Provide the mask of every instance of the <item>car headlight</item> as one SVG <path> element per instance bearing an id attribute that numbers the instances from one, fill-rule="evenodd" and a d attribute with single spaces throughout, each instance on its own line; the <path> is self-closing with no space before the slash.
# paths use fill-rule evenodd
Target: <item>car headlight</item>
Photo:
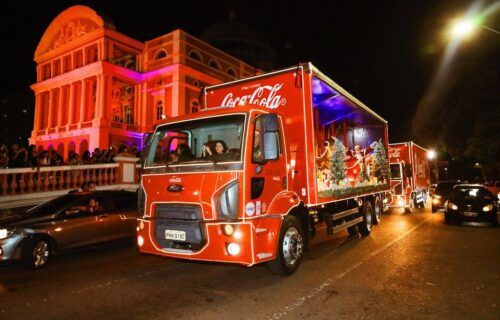
<path id="1" fill-rule="evenodd" d="M 433 197 L 437 199 L 440 199 L 442 197 L 440 195 L 436 194 L 434 194 Z"/>
<path id="2" fill-rule="evenodd" d="M 0 240 L 6 239 L 7 237 L 11 236 L 14 232 L 14 230 L 0 229 Z"/>
<path id="3" fill-rule="evenodd" d="M 458 210 L 458 206 L 450 202 L 449 202 L 447 206 L 448 208 L 449 209 L 454 210 Z"/>
<path id="4" fill-rule="evenodd" d="M 488 212 L 493 210 L 493 204 L 490 204 L 485 206 L 481 209 L 483 210 L 481 211 Z"/>
<path id="5" fill-rule="evenodd" d="M 233 219 L 237 218 L 238 212 L 238 182 L 234 181 L 227 186 L 220 194 L 218 198 L 218 215 L 219 219 Z"/>

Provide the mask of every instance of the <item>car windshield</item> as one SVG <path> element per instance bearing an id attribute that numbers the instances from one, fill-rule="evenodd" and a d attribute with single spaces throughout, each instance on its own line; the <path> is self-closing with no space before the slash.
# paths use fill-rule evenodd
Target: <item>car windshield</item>
<path id="1" fill-rule="evenodd" d="M 26 212 L 32 217 L 38 217 L 53 214 L 66 207 L 72 203 L 82 198 L 83 195 L 79 194 L 70 194 L 62 196 L 41 204 L 30 209 Z"/>
<path id="2" fill-rule="evenodd" d="M 396 180 L 402 179 L 401 178 L 401 168 L 400 164 L 390 164 L 391 178 L 391 179 Z"/>
<path id="3" fill-rule="evenodd" d="M 144 167 L 163 168 L 168 171 L 178 172 L 183 171 L 208 171 L 240 168 L 241 166 L 244 131 L 245 114 L 213 117 L 170 124 L 158 127 L 154 134 Z"/>
<path id="4" fill-rule="evenodd" d="M 488 199 L 493 198 L 493 194 L 486 189 L 481 187 L 455 187 L 452 191 L 450 195 L 451 196 L 455 198 L 470 199 L 475 199 L 479 198 Z"/>

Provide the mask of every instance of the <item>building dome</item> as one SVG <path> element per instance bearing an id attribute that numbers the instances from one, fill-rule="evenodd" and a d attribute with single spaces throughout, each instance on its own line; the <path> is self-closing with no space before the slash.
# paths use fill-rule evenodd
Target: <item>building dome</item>
<path id="1" fill-rule="evenodd" d="M 201 34 L 201 39 L 221 50 L 257 68 L 267 71 L 272 70 L 275 60 L 275 53 L 268 41 L 261 33 L 240 22 L 231 20 L 231 21 L 222 22 L 214 25 Z"/>

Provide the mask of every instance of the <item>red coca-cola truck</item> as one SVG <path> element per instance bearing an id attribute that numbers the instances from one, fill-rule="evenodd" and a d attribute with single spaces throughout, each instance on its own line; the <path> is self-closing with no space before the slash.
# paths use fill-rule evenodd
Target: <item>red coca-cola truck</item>
<path id="1" fill-rule="evenodd" d="M 210 87 L 204 89 L 204 107 L 199 112 L 165 120 L 156 127 L 143 167 L 139 203 L 142 213 L 138 228 L 137 240 L 140 252 L 176 258 L 241 264 L 247 266 L 266 262 L 273 273 L 290 274 L 297 269 L 303 253 L 316 233 L 325 229 L 328 235 L 346 229 L 353 234 L 369 235 L 373 225 L 380 221 L 385 195 L 390 188 L 387 122 L 374 112 L 310 64 L 306 63 L 291 68 Z"/>
<path id="2" fill-rule="evenodd" d="M 393 143 L 389 144 L 389 153 L 391 177 L 391 192 L 388 198 L 388 206 L 394 208 L 404 208 L 406 213 L 412 212 L 415 207 L 424 208 L 429 194 L 430 184 L 430 170 L 428 158 L 428 150 L 412 142 L 406 142 L 402 143 Z"/>

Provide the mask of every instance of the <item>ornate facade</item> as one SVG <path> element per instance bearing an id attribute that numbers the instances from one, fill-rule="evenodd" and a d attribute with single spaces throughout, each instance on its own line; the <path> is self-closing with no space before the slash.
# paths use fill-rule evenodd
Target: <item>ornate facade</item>
<path id="1" fill-rule="evenodd" d="M 48 149 L 53 148 L 66 157 L 71 150 L 79 153 L 96 148 L 107 148 L 114 143 L 135 144 L 141 149 L 144 134 L 152 131 L 155 124 L 163 118 L 199 111 L 200 87 L 211 85 L 257 74 L 260 71 L 179 29 L 145 42 L 138 41 L 118 32 L 112 22 L 102 17 L 87 6 L 73 6 L 59 14 L 46 30 L 36 50 L 34 59 L 37 64 L 37 82 L 30 87 L 35 93 L 35 120 L 30 142 L 40 148 Z"/>

